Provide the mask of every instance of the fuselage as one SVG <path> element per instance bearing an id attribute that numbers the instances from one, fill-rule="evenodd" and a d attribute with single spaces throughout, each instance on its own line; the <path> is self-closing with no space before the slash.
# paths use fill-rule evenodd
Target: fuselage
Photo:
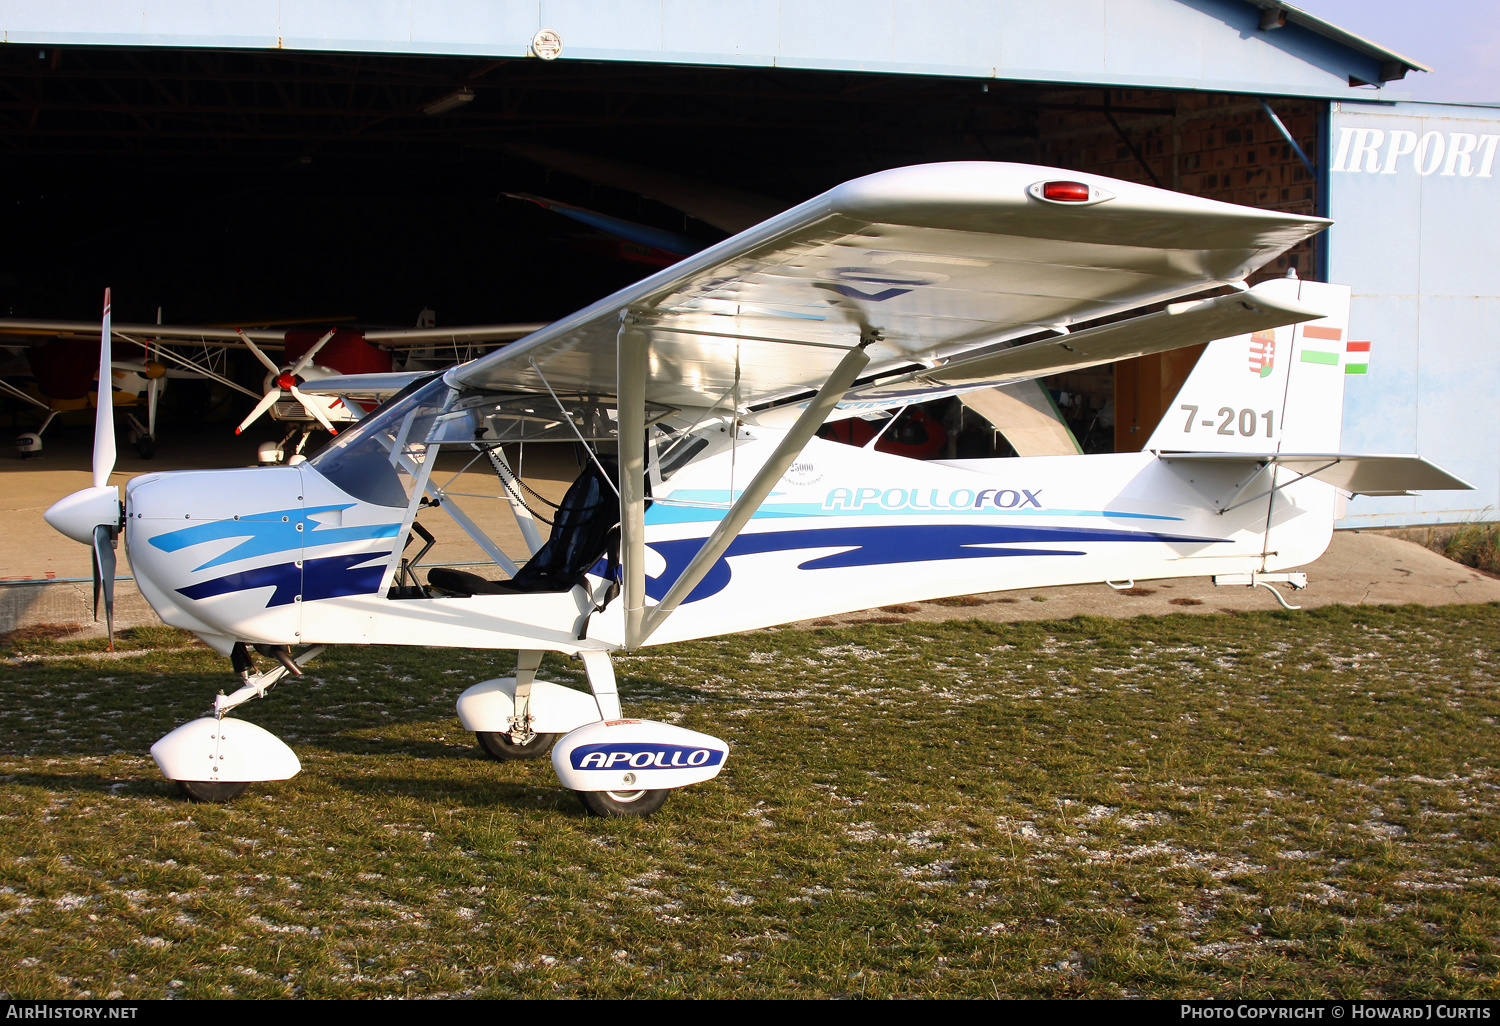
<path id="1" fill-rule="evenodd" d="M 1331 534 L 1334 490 L 1316 481 L 1300 482 L 1270 497 L 1219 514 L 1217 506 L 1246 483 L 1200 470 L 1189 473 L 1146 453 L 926 462 L 814 439 L 723 557 L 654 636 L 651 644 L 739 631 L 891 603 L 1017 588 L 1271 570 L 1301 565 L 1321 555 Z M 166 622 L 207 636 L 273 644 L 378 643 L 569 651 L 619 648 L 624 639 L 618 602 L 593 612 L 608 588 L 602 576 L 591 577 L 592 591 L 449 597 L 397 597 L 392 585 L 415 509 L 363 500 L 339 488 L 313 465 L 150 475 L 132 481 L 126 495 L 126 544 L 141 591 Z M 660 600 L 725 512 L 735 481 L 745 482 L 775 445 L 777 432 L 760 428 L 734 446 L 686 466 L 657 487 L 647 518 L 647 595 Z"/>

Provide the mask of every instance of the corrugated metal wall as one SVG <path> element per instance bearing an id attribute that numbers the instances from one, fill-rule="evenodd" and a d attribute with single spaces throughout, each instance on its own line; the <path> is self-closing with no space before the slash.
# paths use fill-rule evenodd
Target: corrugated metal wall
<path id="1" fill-rule="evenodd" d="M 166 0 L 109 3 L 96 0 L 18 0 L 0 5 L 0 41 L 30 44 L 211 47 L 524 57 L 536 31 L 549 28 L 561 35 L 563 59 L 819 69 L 987 77 L 1062 83 L 1257 92 L 1275 95 L 1346 96 L 1349 76 L 1379 82 L 1381 61 L 1291 23 L 1273 32 L 1259 30 L 1260 8 L 1238 0 L 881 0 L 461 0 L 237 0 L 233 3 L 196 3 Z"/>
<path id="2" fill-rule="evenodd" d="M 1391 527 L 1500 517 L 1500 308 L 1500 107 L 1403 103 L 1384 105 L 1339 102 L 1330 112 L 1329 167 L 1330 216 L 1338 222 L 1328 233 L 1330 280 L 1353 286 L 1351 338 L 1372 341 L 1369 373 L 1347 379 L 1343 446 L 1346 451 L 1419 453 L 1475 484 L 1475 492 L 1439 492 L 1408 498 L 1356 498 L 1341 527 Z"/>

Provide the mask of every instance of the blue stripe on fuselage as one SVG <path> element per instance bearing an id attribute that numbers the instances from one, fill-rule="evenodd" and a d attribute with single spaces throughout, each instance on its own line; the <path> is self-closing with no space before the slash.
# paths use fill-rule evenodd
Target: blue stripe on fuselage
<path id="1" fill-rule="evenodd" d="M 198 599 L 224 594 L 270 587 L 275 589 L 266 604 L 266 608 L 292 603 L 299 595 L 306 601 L 377 592 L 384 573 L 384 563 L 361 568 L 358 564 L 389 557 L 391 552 L 360 553 L 305 560 L 301 568 L 293 562 L 251 569 L 176 590 L 187 598 Z"/>
<path id="2" fill-rule="evenodd" d="M 989 519 L 995 517 L 1096 517 L 1138 520 L 1180 521 L 1181 517 L 1111 510 L 1050 509 L 1033 506 L 1010 508 L 987 503 L 958 506 L 908 505 L 892 508 L 883 507 L 878 501 L 871 501 L 854 508 L 834 507 L 814 502 L 772 502 L 785 492 L 772 492 L 752 516 L 753 520 L 800 517 L 958 516 Z M 741 492 L 730 493 L 727 489 L 678 489 L 663 497 L 657 497 L 646 510 L 645 522 L 648 526 L 684 523 L 715 522 L 723 519 L 731 503 L 740 497 Z M 973 489 L 957 489 L 968 492 L 973 499 Z"/>
<path id="3" fill-rule="evenodd" d="M 1087 554 L 1081 550 L 1008 547 L 1027 543 L 1140 542 L 1228 543 L 1229 539 L 1177 535 L 1155 532 L 1065 527 L 938 524 L 853 527 L 780 531 L 740 535 L 685 601 L 692 602 L 711 597 L 727 587 L 731 579 L 728 557 L 804 549 L 840 548 L 844 551 L 813 557 L 797 565 L 799 571 L 928 562 L 957 559 L 992 558 L 1033 555 L 1076 556 Z M 645 582 L 648 596 L 660 601 L 707 539 L 691 538 L 647 543 L 667 562 L 662 574 Z M 606 571 L 602 560 L 591 572 L 602 576 Z"/>
<path id="4" fill-rule="evenodd" d="M 395 536 L 400 528 L 399 523 L 380 524 L 334 528 L 326 527 L 312 518 L 317 515 L 351 508 L 355 503 L 271 511 L 239 519 L 215 520 L 151 537 L 150 545 L 169 553 L 207 542 L 235 538 L 245 539 L 219 555 L 194 568 L 194 572 L 243 559 L 308 547 Z"/>

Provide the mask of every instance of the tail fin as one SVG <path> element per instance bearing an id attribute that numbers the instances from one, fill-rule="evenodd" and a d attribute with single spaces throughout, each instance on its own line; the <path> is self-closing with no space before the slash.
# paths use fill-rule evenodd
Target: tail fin
<path id="1" fill-rule="evenodd" d="M 1250 453 L 1309 452 L 1339 452 L 1350 292 L 1348 286 L 1278 278 L 1256 286 L 1252 292 L 1291 300 L 1328 313 L 1324 319 L 1214 341 L 1210 344 L 1145 446 L 1152 451 Z"/>

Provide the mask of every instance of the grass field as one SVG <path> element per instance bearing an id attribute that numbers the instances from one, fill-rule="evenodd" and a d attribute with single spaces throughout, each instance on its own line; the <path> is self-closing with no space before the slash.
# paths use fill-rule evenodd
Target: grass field
<path id="1" fill-rule="evenodd" d="M 1001 997 L 1500 997 L 1499 605 L 1018 623 L 946 622 L 771 631 L 650 650 L 618 661 L 626 711 L 719 734 L 734 746 L 720 778 L 679 792 L 649 821 L 590 820 L 543 763 L 489 762 L 452 715 L 460 690 L 508 669 L 505 655 L 387 648 L 334 650 L 299 680 L 241 710 L 297 749 L 305 772 L 221 806 L 187 804 L 159 777 L 146 749 L 234 683 L 226 661 L 164 629 L 136 632 L 142 654 L 108 661 L 75 654 L 90 644 L 21 637 L 0 648 L 35 658 L 0 671 L 0 994 L 6 997 L 732 996 Z M 582 686 L 581 665 L 548 656 L 542 675 Z"/>

